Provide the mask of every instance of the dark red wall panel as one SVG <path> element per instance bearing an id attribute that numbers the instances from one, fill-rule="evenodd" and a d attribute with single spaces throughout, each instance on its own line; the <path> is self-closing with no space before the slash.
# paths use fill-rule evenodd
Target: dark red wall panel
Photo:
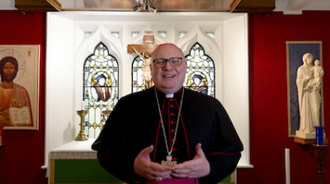
<path id="1" fill-rule="evenodd" d="M 17 184 L 21 183 L 32 184 L 47 184 L 46 170 L 41 168 L 44 164 L 45 120 L 45 83 L 45 54 L 46 32 L 46 13 L 29 13 L 23 14 L 17 11 L 0 11 L 0 44 L 5 45 L 40 45 L 40 76 L 39 80 L 40 84 L 39 125 L 39 130 L 4 130 L 3 135 L 3 144 L 5 144 L 4 155 L 0 162 L 0 184 Z"/>

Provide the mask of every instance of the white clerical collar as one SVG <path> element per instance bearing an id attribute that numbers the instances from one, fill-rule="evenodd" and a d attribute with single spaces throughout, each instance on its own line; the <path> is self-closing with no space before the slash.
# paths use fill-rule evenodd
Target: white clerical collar
<path id="1" fill-rule="evenodd" d="M 174 94 L 172 93 L 170 94 L 165 94 L 166 96 L 166 98 L 173 98 L 174 96 Z"/>

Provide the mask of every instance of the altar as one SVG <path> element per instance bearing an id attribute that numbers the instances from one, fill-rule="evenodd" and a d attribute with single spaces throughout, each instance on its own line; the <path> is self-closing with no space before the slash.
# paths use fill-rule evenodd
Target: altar
<path id="1" fill-rule="evenodd" d="M 63 145 L 50 151 L 49 156 L 49 165 L 48 170 L 49 184 L 62 183 L 60 184 L 71 183 L 100 183 L 104 184 L 107 183 L 111 184 L 126 183 L 116 178 L 100 166 L 97 157 L 97 152 L 91 149 L 91 146 L 95 139 L 90 139 L 86 141 L 73 141 Z"/>
<path id="2" fill-rule="evenodd" d="M 102 168 L 99 163 L 97 157 L 97 152 L 91 149 L 91 146 L 95 139 L 90 139 L 86 141 L 73 141 L 56 148 L 50 151 L 49 156 L 49 162 L 47 172 L 49 184 L 73 184 L 71 183 L 80 184 L 116 184 L 125 183 L 112 175 Z M 231 175 L 230 175 L 221 182 L 221 184 L 235 184 L 235 172 Z"/>

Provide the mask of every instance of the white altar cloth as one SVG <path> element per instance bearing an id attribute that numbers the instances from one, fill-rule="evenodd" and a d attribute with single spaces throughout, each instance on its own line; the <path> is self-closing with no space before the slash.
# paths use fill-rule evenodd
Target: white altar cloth
<path id="1" fill-rule="evenodd" d="M 72 140 L 74 141 L 65 144 L 54 149 L 49 152 L 48 166 L 47 167 L 46 177 L 48 177 L 48 183 L 50 183 L 50 160 L 63 159 L 97 159 L 97 151 L 95 151 L 91 149 L 91 145 L 94 143 L 95 139 L 89 139 L 86 141 L 78 141 Z"/>
<path id="2" fill-rule="evenodd" d="M 86 141 L 73 141 L 56 148 L 50 151 L 49 155 L 49 159 L 97 159 L 97 152 L 91 149 L 91 146 L 95 140 L 96 139 L 90 139 Z"/>

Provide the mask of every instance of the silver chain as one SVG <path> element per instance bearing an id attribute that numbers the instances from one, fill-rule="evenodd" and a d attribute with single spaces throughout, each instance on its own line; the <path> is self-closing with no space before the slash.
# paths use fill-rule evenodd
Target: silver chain
<path id="1" fill-rule="evenodd" d="M 174 137 L 173 143 L 170 150 L 169 151 L 168 146 L 167 139 L 165 129 L 162 116 L 160 108 L 160 106 L 157 93 L 156 88 L 157 87 L 154 87 L 155 91 L 156 98 L 158 107 L 159 114 L 161 121 L 162 128 L 165 142 L 166 148 L 166 150 L 168 154 L 168 156 L 172 156 L 171 155 L 176 139 L 177 133 L 180 117 L 182 106 L 183 99 L 184 93 L 184 88 L 182 88 L 182 95 L 180 103 L 179 111 L 177 119 L 175 132 Z"/>

